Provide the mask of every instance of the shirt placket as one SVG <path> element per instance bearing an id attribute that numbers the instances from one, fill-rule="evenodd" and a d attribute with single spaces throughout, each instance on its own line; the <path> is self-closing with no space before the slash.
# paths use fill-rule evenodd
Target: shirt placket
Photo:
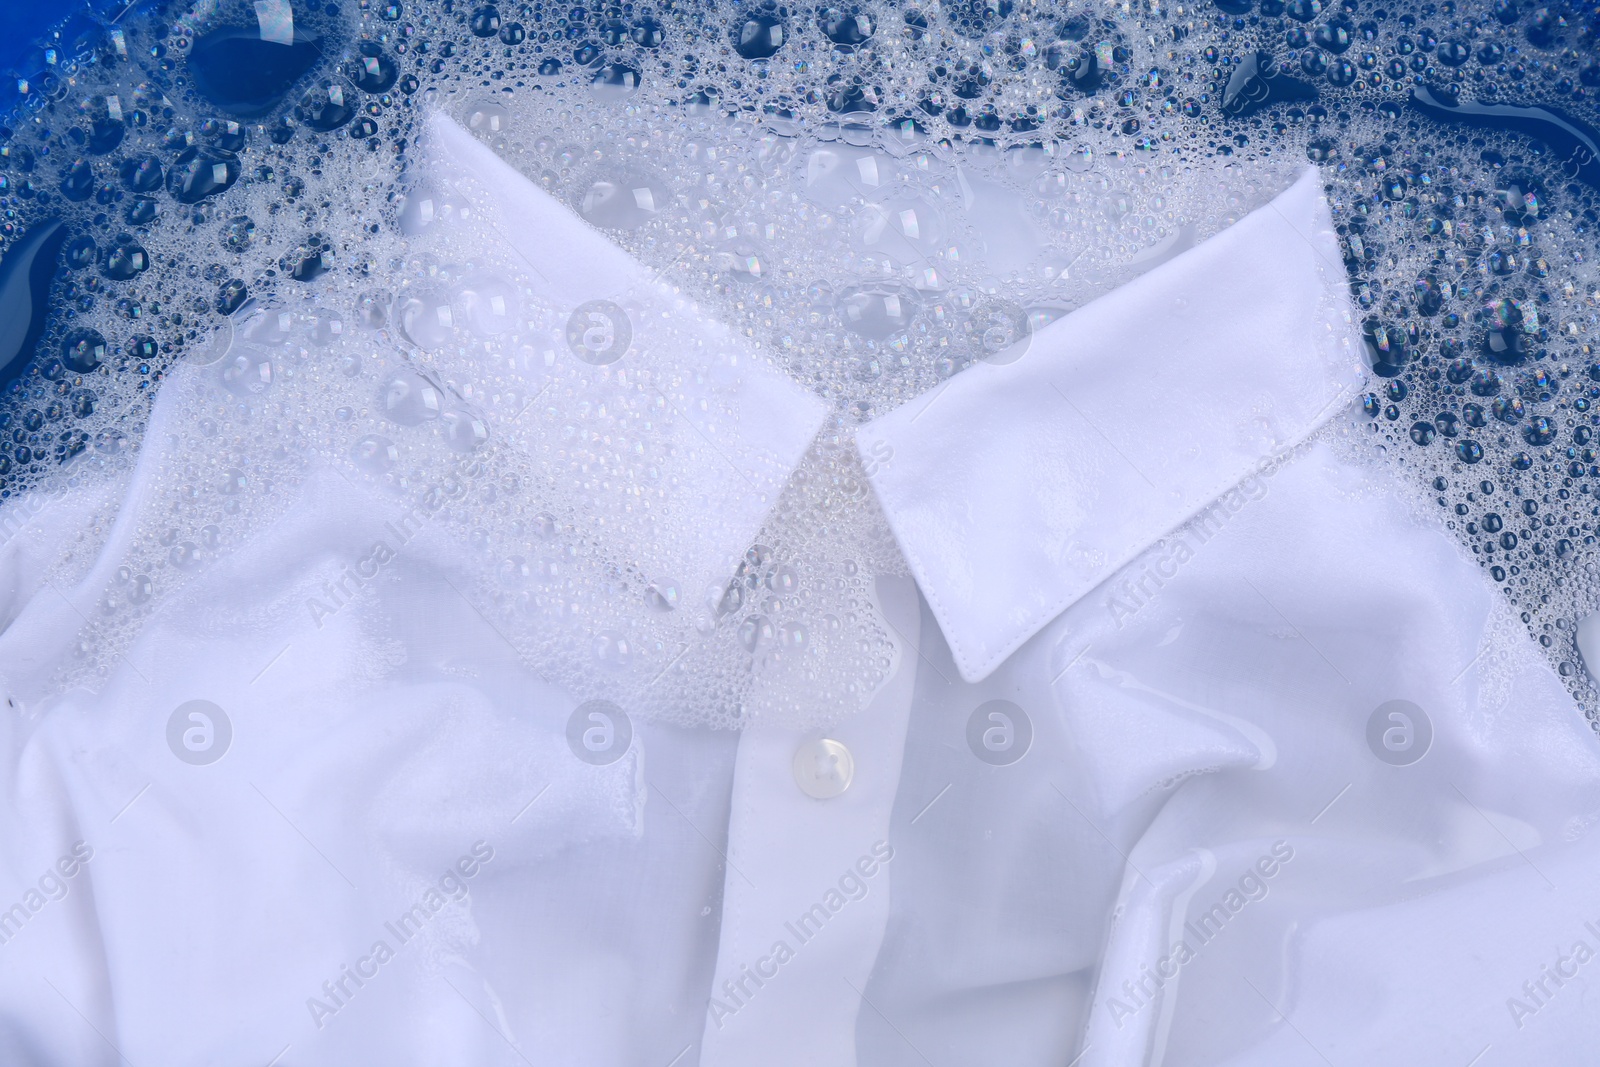
<path id="1" fill-rule="evenodd" d="M 913 696 L 921 609 L 911 580 L 885 577 L 877 583 L 878 608 L 898 635 L 898 655 L 889 678 L 864 710 L 822 730 L 755 723 L 743 731 L 736 756 L 718 959 L 708 1001 L 700 1062 L 705 1067 L 742 1067 L 753 1062 L 771 1065 L 854 1065 L 856 1021 L 888 919 L 894 851 L 889 829 Z"/>

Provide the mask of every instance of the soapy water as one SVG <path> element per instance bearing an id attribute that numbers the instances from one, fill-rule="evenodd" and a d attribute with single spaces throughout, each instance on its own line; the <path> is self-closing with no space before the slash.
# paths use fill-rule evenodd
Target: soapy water
<path id="1" fill-rule="evenodd" d="M 1562 5 L 1213 0 L 1196 3 L 686 4 L 567 7 L 415 1 L 206 0 L 93 7 L 65 23 L 25 64 L 0 145 L 0 480 L 6 495 L 125 476 L 141 452 L 162 448 L 164 477 L 145 499 L 123 561 L 56 684 L 90 684 L 112 669 L 150 611 L 286 510 L 319 469 L 412 514 L 471 563 L 464 594 L 539 674 L 636 714 L 735 727 L 756 717 L 820 723 L 862 707 L 906 649 L 873 604 L 872 576 L 904 570 L 865 480 L 852 429 L 977 362 L 1019 359 L 1032 331 L 1216 233 L 1281 190 L 1309 159 L 1324 175 L 1376 383 L 1345 435 L 1365 441 L 1439 508 L 1593 717 L 1596 697 L 1572 644 L 1575 622 L 1600 601 L 1594 539 L 1600 358 L 1595 355 L 1600 13 Z M 703 446 L 656 403 L 627 358 L 638 312 L 600 298 L 559 312 L 539 295 L 538 267 L 494 250 L 475 227 L 492 206 L 428 167 L 429 116 L 447 114 L 503 160 L 627 251 L 662 289 L 724 323 L 756 359 L 827 403 L 829 419 L 746 552 L 706 585 L 643 564 L 694 541 L 692 524 L 630 522 L 665 458 Z M 78 578 L 117 514 L 112 503 L 58 562 L 57 577 Z M 152 399 L 162 389 L 180 394 L 158 442 L 145 433 Z M 360 593 L 308 590 L 320 623 Z M 596 513 L 621 521 L 631 542 L 590 537 Z M 706 420 L 736 422 L 710 396 Z M 661 488 L 657 516 L 683 504 Z"/>

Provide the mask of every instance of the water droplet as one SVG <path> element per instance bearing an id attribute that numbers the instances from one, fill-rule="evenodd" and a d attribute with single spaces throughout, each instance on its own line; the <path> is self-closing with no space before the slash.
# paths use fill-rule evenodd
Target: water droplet
<path id="1" fill-rule="evenodd" d="M 674 610 L 678 605 L 680 598 L 680 588 L 678 583 L 671 579 L 663 578 L 652 582 L 645 591 L 645 599 L 647 604 L 657 611 L 666 612 Z"/>

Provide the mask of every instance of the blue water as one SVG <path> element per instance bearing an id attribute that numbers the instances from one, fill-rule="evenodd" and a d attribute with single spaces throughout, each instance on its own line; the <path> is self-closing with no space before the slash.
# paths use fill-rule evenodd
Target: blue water
<path id="1" fill-rule="evenodd" d="M 71 14 L 84 9 L 85 5 L 81 0 L 0 0 L 0 73 L 9 78 L 15 67 L 23 61 L 29 48 L 51 27 Z"/>

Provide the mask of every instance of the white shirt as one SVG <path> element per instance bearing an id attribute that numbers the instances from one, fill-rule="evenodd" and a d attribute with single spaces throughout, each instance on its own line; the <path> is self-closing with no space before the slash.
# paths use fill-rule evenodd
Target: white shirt
<path id="1" fill-rule="evenodd" d="M 21 1064 L 854 1064 L 1242 1064 L 1576 1062 L 1600 1033 L 1587 1001 L 1600 934 L 1594 821 L 1600 817 L 1600 767 L 1586 723 L 1484 574 L 1384 470 L 1346 439 L 1364 365 L 1318 177 L 1310 170 L 1266 208 L 1035 335 L 1026 352 L 974 367 L 857 432 L 866 472 L 913 578 L 879 576 L 872 607 L 894 636 L 892 660 L 862 709 L 814 730 L 759 716 L 739 732 L 681 726 L 636 704 L 623 720 L 536 672 L 470 596 L 466 549 L 421 513 L 314 462 L 288 505 L 153 606 L 97 683 L 53 689 L 139 530 L 141 509 L 184 473 L 187 411 L 216 392 L 228 364 L 180 368 L 166 384 L 132 477 L 8 504 L 0 678 L 11 701 L 0 758 L 0 1060 Z M 438 156 L 485 226 L 530 262 L 562 316 L 597 292 L 633 310 L 639 357 L 704 368 L 669 476 L 675 533 L 653 544 L 626 507 L 602 536 L 645 546 L 641 571 L 724 581 L 823 419 L 822 409 L 461 132 L 437 124 Z M 79 546 L 67 587 L 50 578 L 64 546 Z"/>

